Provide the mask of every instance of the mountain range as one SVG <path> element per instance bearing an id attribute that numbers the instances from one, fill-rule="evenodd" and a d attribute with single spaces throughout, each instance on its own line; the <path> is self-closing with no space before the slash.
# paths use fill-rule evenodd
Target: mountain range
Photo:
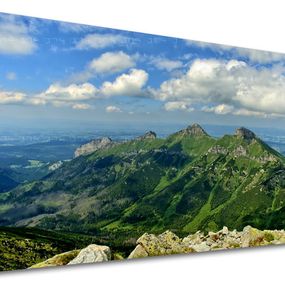
<path id="1" fill-rule="evenodd" d="M 90 234 L 127 242 L 127 239 L 137 238 L 144 232 L 160 233 L 166 230 L 170 230 L 178 234 L 193 233 L 198 230 L 207 231 L 217 231 L 225 225 L 232 229 L 242 230 L 244 226 L 249 225 L 262 229 L 283 229 L 285 225 L 285 158 L 261 140 L 251 131 L 245 128 L 238 128 L 234 134 L 216 138 L 209 136 L 200 125 L 194 124 L 163 139 L 151 132 L 132 140 L 114 143 L 110 139 L 89 144 L 85 153 L 83 145 L 73 159 L 64 163 L 42 179 L 20 185 L 4 193 L 0 193 L 0 226 L 32 227 L 60 231 Z M 95 144 L 95 151 L 89 148 Z"/>

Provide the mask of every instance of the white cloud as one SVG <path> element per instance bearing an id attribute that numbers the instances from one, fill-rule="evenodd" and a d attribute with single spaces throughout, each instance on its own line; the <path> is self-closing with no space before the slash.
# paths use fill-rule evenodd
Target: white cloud
<path id="1" fill-rule="evenodd" d="M 111 113 L 115 113 L 122 112 L 120 108 L 115 106 L 107 106 L 106 108 L 106 112 Z"/>
<path id="2" fill-rule="evenodd" d="M 132 69 L 129 74 L 123 74 L 117 77 L 114 82 L 104 82 L 101 88 L 101 93 L 106 96 L 142 96 L 143 94 L 142 88 L 143 88 L 146 83 L 148 79 L 148 72 L 147 74 L 144 70 L 136 69 Z"/>
<path id="3" fill-rule="evenodd" d="M 17 77 L 16 73 L 12 72 L 7 72 L 6 75 L 6 79 L 9 80 L 16 80 L 17 78 Z"/>
<path id="4" fill-rule="evenodd" d="M 208 112 L 212 112 L 216 114 L 223 115 L 225 115 L 233 112 L 234 111 L 234 107 L 230 105 L 225 104 L 221 104 L 219 105 L 210 107 L 204 106 L 202 109 L 203 111 Z"/>
<path id="5" fill-rule="evenodd" d="M 133 58 L 127 54 L 121 51 L 117 52 L 108 52 L 104 53 L 99 57 L 95 59 L 92 60 L 89 65 L 89 70 L 93 71 L 96 73 L 115 73 L 120 72 L 127 69 L 135 66 L 135 62 Z"/>
<path id="6" fill-rule="evenodd" d="M 36 50 L 37 46 L 34 40 L 30 34 L 30 30 L 28 26 L 23 22 L 17 21 L 15 17 L 0 17 L 0 54 L 16 54 L 23 55 L 32 54 Z"/>
<path id="7" fill-rule="evenodd" d="M 86 110 L 91 108 L 91 105 L 82 103 L 76 103 L 78 104 L 74 104 L 72 107 L 73 109 L 80 110 Z"/>
<path id="8" fill-rule="evenodd" d="M 26 95 L 24 93 L 16 92 L 12 92 L 0 91 L 0 104 L 18 104 L 24 102 L 26 98 Z"/>
<path id="9" fill-rule="evenodd" d="M 98 57 L 89 62 L 87 66 L 83 71 L 72 74 L 69 81 L 78 83 L 87 81 L 91 78 L 93 78 L 99 75 L 108 75 L 120 72 L 135 66 L 136 62 L 137 55 L 129 55 L 121 51 L 115 52 L 107 52 L 102 54 Z"/>
<path id="10" fill-rule="evenodd" d="M 26 103 L 37 106 L 44 105 L 46 105 L 47 101 L 45 99 L 36 97 L 26 97 Z"/>
<path id="11" fill-rule="evenodd" d="M 85 100 L 94 99 L 96 94 L 97 90 L 95 86 L 89 83 L 85 83 L 81 84 L 72 84 L 68 86 L 62 86 L 59 84 L 54 84 L 50 85 L 48 89 L 36 97 L 49 101 L 64 101 L 68 102 L 73 101 L 80 101 Z"/>
<path id="12" fill-rule="evenodd" d="M 250 111 L 252 115 L 262 113 L 269 115 L 285 114 L 285 79 L 282 69 L 262 68 L 256 68 L 248 65 L 244 62 L 235 60 L 226 61 L 197 59 L 191 65 L 187 73 L 178 78 L 168 80 L 162 83 L 159 89 L 153 91 L 154 98 L 164 101 L 188 101 L 193 107 L 193 103 L 202 104 L 205 106 L 213 105 L 220 106 L 213 109 L 216 113 L 235 112 L 238 110 L 240 115 Z M 227 106 L 234 106 L 233 111 Z"/>
<path id="13" fill-rule="evenodd" d="M 155 59 L 151 60 L 151 64 L 153 64 L 157 69 L 161 70 L 165 70 L 169 72 L 176 69 L 183 67 L 183 62 L 178 60 L 171 60 L 166 58 L 162 58 L 158 57 L 159 58 L 153 58 Z"/>
<path id="14" fill-rule="evenodd" d="M 194 109 L 187 103 L 183 101 L 170 101 L 172 102 L 168 102 L 164 104 L 164 109 L 167 111 L 175 111 L 179 110 L 188 111 L 193 111 Z"/>
<path id="15" fill-rule="evenodd" d="M 267 51 L 263 51 L 250 49 L 240 48 L 235 48 L 234 51 L 236 51 L 237 54 L 241 56 L 249 59 L 250 61 L 263 64 L 270 63 L 272 63 L 280 61 L 285 60 L 285 55 L 280 53 L 276 53 Z"/>
<path id="16" fill-rule="evenodd" d="M 128 40 L 128 38 L 124 36 L 116 34 L 108 34 L 92 33 L 94 34 L 89 34 L 87 35 L 79 41 L 76 45 L 76 49 L 102 49 L 107 47 L 126 43 Z"/>
<path id="17" fill-rule="evenodd" d="M 266 117 L 269 116 L 265 114 L 264 112 L 252 111 L 246 109 L 240 108 L 242 109 L 237 109 L 233 106 L 224 104 L 219 104 L 221 105 L 211 106 L 213 107 L 204 106 L 202 109 L 202 111 L 215 113 L 215 114 L 220 115 L 225 115 L 229 114 L 241 116 L 251 116 L 262 117 Z M 275 114 L 271 114 L 270 116 L 275 116 Z"/>

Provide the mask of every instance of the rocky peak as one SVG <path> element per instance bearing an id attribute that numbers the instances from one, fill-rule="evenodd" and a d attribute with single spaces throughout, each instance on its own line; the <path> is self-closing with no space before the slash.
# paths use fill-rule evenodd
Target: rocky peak
<path id="1" fill-rule="evenodd" d="M 136 138 L 136 140 L 140 140 L 151 139 L 155 139 L 157 137 L 156 133 L 152 131 L 149 131 L 147 132 L 143 135 Z"/>
<path id="2" fill-rule="evenodd" d="M 252 139 L 256 138 L 256 135 L 250 130 L 243 127 L 236 129 L 235 135 L 244 139 L 248 140 L 252 140 Z"/>
<path id="3" fill-rule="evenodd" d="M 183 134 L 193 136 L 208 136 L 208 134 L 206 132 L 199 124 L 195 123 L 189 126 L 185 129 L 181 131 Z"/>
<path id="4" fill-rule="evenodd" d="M 83 155 L 87 155 L 97 150 L 106 148 L 112 145 L 113 143 L 113 141 L 108 137 L 102 137 L 104 138 L 93 140 L 86 144 L 82 145 L 78 148 L 76 150 L 74 154 L 75 158 L 76 157 Z"/>

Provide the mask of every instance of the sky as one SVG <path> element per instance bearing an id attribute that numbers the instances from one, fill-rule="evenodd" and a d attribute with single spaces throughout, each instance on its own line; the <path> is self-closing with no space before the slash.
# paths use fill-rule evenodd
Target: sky
<path id="1" fill-rule="evenodd" d="M 241 125 L 249 127 L 264 127 L 285 129 L 285 55 L 263 51 L 219 45 L 153 35 L 26 17 L 0 14 L 0 126 L 35 127 L 58 127 L 91 125 L 106 122 L 112 124 L 160 123 L 169 124 L 178 122 L 188 124 L 195 122 L 202 124 L 227 125 Z"/>

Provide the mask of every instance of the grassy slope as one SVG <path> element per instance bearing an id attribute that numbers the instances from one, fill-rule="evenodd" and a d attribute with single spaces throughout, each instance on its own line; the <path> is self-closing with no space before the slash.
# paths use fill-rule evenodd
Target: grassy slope
<path id="1" fill-rule="evenodd" d="M 176 232 L 192 232 L 198 229 L 215 230 L 225 225 L 231 228 L 240 228 L 250 222 L 254 226 L 271 228 L 276 226 L 276 213 L 282 212 L 283 202 L 285 197 L 284 158 L 258 139 L 250 142 L 234 136 L 225 136 L 218 140 L 205 136 L 194 137 L 175 134 L 164 140 L 160 139 L 127 142 L 105 150 L 98 151 L 86 157 L 80 157 L 68 163 L 44 180 L 26 185 L 0 196 L 1 224 L 38 226 L 50 229 L 91 233 L 122 245 L 127 237 L 137 237 L 144 231 L 160 232 L 166 229 L 170 229 Z M 226 149 L 228 153 L 207 153 L 212 146 L 218 146 Z M 274 156 L 274 161 L 260 162 L 260 158 L 267 155 Z M 235 155 L 235 150 L 242 146 L 248 155 Z M 279 228 L 284 227 L 281 217 L 277 224 Z"/>

